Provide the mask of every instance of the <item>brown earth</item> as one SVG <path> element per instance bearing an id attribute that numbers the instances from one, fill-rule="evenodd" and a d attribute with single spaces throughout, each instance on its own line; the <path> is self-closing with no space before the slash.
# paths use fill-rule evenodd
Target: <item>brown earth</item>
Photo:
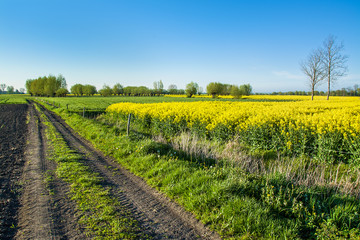
<path id="1" fill-rule="evenodd" d="M 82 227 L 77 223 L 75 203 L 68 198 L 69 186 L 55 176 L 56 163 L 46 158 L 46 151 L 47 147 L 44 132 L 44 127 L 41 123 L 39 114 L 32 104 L 30 105 L 29 112 L 30 120 L 28 126 L 28 143 L 26 151 L 26 161 L 22 178 L 24 185 L 21 200 L 21 207 L 19 210 L 19 227 L 16 235 L 16 239 L 85 239 Z"/>
<path id="2" fill-rule="evenodd" d="M 31 105 L 0 105 L 0 143 L 1 149 L 0 154 L 0 194 L 1 211 L 0 216 L 0 239 L 87 239 L 92 237 L 85 236 L 83 227 L 76 223 L 81 214 L 76 211 L 75 204 L 68 197 L 69 186 L 55 176 L 56 163 L 47 159 L 46 154 L 47 145 L 44 133 L 44 127 L 35 108 Z M 121 167 L 115 160 L 105 156 L 77 134 L 58 116 L 45 109 L 41 108 L 72 150 L 82 155 L 85 163 L 102 177 L 104 185 L 111 186 L 111 194 L 119 200 L 132 214 L 139 223 L 143 232 L 155 239 L 221 239 L 218 235 L 208 229 L 191 214 L 183 210 L 180 206 L 149 186 L 142 180 Z M 29 124 L 25 125 L 27 108 L 30 116 Z"/>
<path id="3" fill-rule="evenodd" d="M 17 213 L 20 205 L 19 200 L 21 188 L 22 188 L 20 179 L 25 161 L 24 156 L 26 141 L 27 128 L 26 123 L 27 105 L 0 105 L 0 239 L 12 239 L 16 233 L 17 221 Z"/>

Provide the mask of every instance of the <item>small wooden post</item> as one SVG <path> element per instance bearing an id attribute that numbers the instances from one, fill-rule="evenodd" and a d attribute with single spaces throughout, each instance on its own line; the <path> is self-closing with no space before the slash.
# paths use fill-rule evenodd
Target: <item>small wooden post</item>
<path id="1" fill-rule="evenodd" d="M 128 117 L 127 128 L 127 136 L 129 136 L 130 130 L 130 123 L 132 114 L 130 113 Z"/>
<path id="2" fill-rule="evenodd" d="M 67 108 L 68 111 L 68 104 L 66 104 Z"/>
<path id="3" fill-rule="evenodd" d="M 85 116 L 85 106 L 83 109 L 83 119 Z"/>

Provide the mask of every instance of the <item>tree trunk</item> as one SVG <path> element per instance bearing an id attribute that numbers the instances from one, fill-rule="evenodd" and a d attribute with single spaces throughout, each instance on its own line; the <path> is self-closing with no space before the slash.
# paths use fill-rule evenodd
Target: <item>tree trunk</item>
<path id="1" fill-rule="evenodd" d="M 327 96 L 327 100 L 329 100 L 330 92 L 330 76 L 328 79 L 328 89 Z"/>
<path id="2" fill-rule="evenodd" d="M 315 88 L 314 84 L 312 84 L 311 94 L 311 98 L 312 102 L 314 98 L 314 86 Z"/>

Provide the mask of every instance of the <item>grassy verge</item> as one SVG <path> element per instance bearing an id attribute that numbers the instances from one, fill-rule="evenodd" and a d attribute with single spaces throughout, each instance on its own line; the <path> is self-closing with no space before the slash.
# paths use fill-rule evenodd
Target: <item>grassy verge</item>
<path id="1" fill-rule="evenodd" d="M 203 222 L 221 234 L 224 238 L 237 239 L 304 239 L 355 238 L 360 236 L 360 209 L 358 197 L 339 193 L 332 187 L 316 186 L 310 187 L 295 184 L 283 174 L 275 172 L 265 175 L 250 173 L 223 160 L 215 160 L 211 158 L 201 158 L 186 151 L 180 151 L 168 145 L 154 141 L 146 135 L 139 133 L 133 133 L 129 138 L 125 134 L 125 125 L 112 126 L 90 119 L 86 119 L 58 108 L 56 111 L 67 123 L 84 137 L 90 140 L 100 150 L 116 159 L 124 166 L 143 178 L 150 184 L 174 199 L 196 215 Z"/>
<path id="2" fill-rule="evenodd" d="M 101 179 L 97 174 L 93 172 L 82 162 L 85 161 L 81 155 L 75 152 L 68 147 L 65 141 L 41 110 L 37 106 L 37 110 L 41 113 L 42 122 L 46 125 L 46 137 L 50 146 L 49 154 L 51 159 L 57 162 L 56 175 L 70 185 L 70 193 L 71 199 L 75 201 L 79 210 L 83 213 L 81 219 L 81 223 L 85 225 L 89 232 L 93 235 L 95 239 L 138 239 L 145 236 L 139 235 L 139 230 L 137 226 L 137 222 L 131 218 L 126 210 L 122 208 L 119 202 L 114 198 L 110 196 L 110 189 L 102 186 Z"/>
<path id="3" fill-rule="evenodd" d="M 27 94 L 0 94 L 0 104 L 26 104 L 26 98 L 30 96 Z"/>

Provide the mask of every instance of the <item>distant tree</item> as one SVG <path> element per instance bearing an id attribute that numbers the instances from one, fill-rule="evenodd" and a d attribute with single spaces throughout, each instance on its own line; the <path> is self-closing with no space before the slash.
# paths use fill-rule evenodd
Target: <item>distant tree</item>
<path id="1" fill-rule="evenodd" d="M 91 96 L 95 94 L 96 94 L 97 91 L 95 86 L 87 84 L 83 86 L 82 85 L 82 90 L 83 94 L 87 96 Z"/>
<path id="2" fill-rule="evenodd" d="M 0 84 L 0 88 L 2 92 L 4 92 L 6 88 L 6 84 Z"/>
<path id="3" fill-rule="evenodd" d="M 7 86 L 7 93 L 9 94 L 13 94 L 14 92 L 14 87 L 12 86 Z"/>
<path id="4" fill-rule="evenodd" d="M 118 83 L 114 85 L 112 90 L 114 95 L 118 95 L 123 94 L 123 86 L 119 83 Z"/>
<path id="5" fill-rule="evenodd" d="M 35 96 L 43 96 L 45 95 L 44 91 L 45 81 L 46 77 L 40 77 L 36 79 L 35 79 L 33 83 L 31 85 L 31 90 Z"/>
<path id="6" fill-rule="evenodd" d="M 123 88 L 123 92 L 125 96 L 130 96 L 132 91 L 132 90 L 130 89 L 134 87 L 128 86 Z"/>
<path id="7" fill-rule="evenodd" d="M 251 95 L 252 91 L 252 86 L 249 84 L 243 84 L 245 85 L 241 85 L 240 88 L 240 90 L 244 93 L 242 94 L 248 96 Z"/>
<path id="8" fill-rule="evenodd" d="M 159 83 L 159 90 L 160 94 L 162 94 L 164 89 L 164 86 L 162 80 L 160 80 Z"/>
<path id="9" fill-rule="evenodd" d="M 314 96 L 314 92 L 317 85 L 318 85 L 323 81 L 325 77 L 324 70 L 322 62 L 322 54 L 320 49 L 316 49 L 318 50 L 313 50 L 305 61 L 301 62 L 300 65 L 302 71 L 306 76 L 308 79 L 310 85 L 311 91 L 311 100 L 313 100 Z"/>
<path id="10" fill-rule="evenodd" d="M 83 94 L 83 87 L 85 87 L 81 84 L 77 84 L 73 85 L 70 89 L 71 93 L 72 93 L 77 96 L 82 96 Z"/>
<path id="11" fill-rule="evenodd" d="M 199 87 L 197 93 L 199 95 L 203 94 L 203 87 Z"/>
<path id="12" fill-rule="evenodd" d="M 354 96 L 358 96 L 358 91 L 357 93 L 359 86 L 360 85 L 356 84 L 353 86 Z"/>
<path id="13" fill-rule="evenodd" d="M 33 79 L 30 79 L 26 80 L 26 81 L 25 85 L 27 93 L 31 95 L 32 97 L 33 93 L 31 91 L 31 84 L 35 81 Z"/>
<path id="14" fill-rule="evenodd" d="M 67 84 L 65 78 L 62 74 L 59 74 L 57 78 L 56 79 L 59 85 L 59 88 L 63 88 L 67 89 Z"/>
<path id="15" fill-rule="evenodd" d="M 60 88 L 56 91 L 55 96 L 58 97 L 66 97 L 67 93 L 68 95 L 68 90 L 65 88 Z"/>
<path id="16" fill-rule="evenodd" d="M 141 86 L 137 88 L 137 94 L 141 96 L 149 96 L 151 92 L 150 89 L 144 86 Z"/>
<path id="17" fill-rule="evenodd" d="M 360 89 L 358 84 L 355 84 L 354 87 L 355 96 L 359 96 L 360 94 Z"/>
<path id="18" fill-rule="evenodd" d="M 108 85 L 104 85 L 102 89 L 100 90 L 99 91 L 99 92 L 102 96 L 107 97 L 112 95 L 112 90 Z"/>
<path id="19" fill-rule="evenodd" d="M 190 98 L 197 93 L 199 87 L 197 83 L 192 82 L 188 84 L 187 83 L 185 91 L 187 96 L 188 97 Z"/>
<path id="20" fill-rule="evenodd" d="M 177 86 L 173 84 L 171 84 L 170 86 L 169 84 L 168 90 L 169 94 L 177 94 L 178 93 Z"/>
<path id="21" fill-rule="evenodd" d="M 51 75 L 47 76 L 49 77 L 45 77 L 44 92 L 45 95 L 49 97 L 53 97 L 58 89 L 60 88 L 60 82 L 58 81 L 57 80 L 55 76 Z"/>
<path id="22" fill-rule="evenodd" d="M 20 88 L 19 90 L 21 94 L 24 94 L 26 90 L 24 88 Z"/>
<path id="23" fill-rule="evenodd" d="M 218 97 L 216 96 L 223 93 L 224 85 L 222 83 L 216 82 L 212 82 L 207 85 L 207 94 L 212 95 L 213 99 L 214 98 Z"/>
<path id="24" fill-rule="evenodd" d="M 183 89 L 178 89 L 177 95 L 178 94 L 182 95 L 186 94 L 185 90 Z"/>
<path id="25" fill-rule="evenodd" d="M 349 56 L 343 55 L 344 47 L 343 43 L 337 44 L 336 39 L 333 35 L 329 35 L 329 37 L 323 42 L 322 55 L 322 62 L 325 76 L 327 80 L 328 88 L 327 96 L 327 100 L 329 100 L 331 83 L 332 84 L 341 77 L 345 76 L 347 71 L 347 67 L 346 63 Z"/>
<path id="26" fill-rule="evenodd" d="M 231 91 L 232 85 L 228 84 L 222 84 L 222 88 L 220 94 L 223 95 L 230 95 L 231 93 Z"/>
<path id="27" fill-rule="evenodd" d="M 154 93 L 158 95 L 162 94 L 164 89 L 164 86 L 162 80 L 161 80 L 157 82 L 155 82 L 153 83 L 154 89 Z"/>
<path id="28" fill-rule="evenodd" d="M 240 87 L 236 85 L 232 85 L 231 88 L 230 92 L 233 97 L 237 99 L 242 97 L 243 93 L 244 94 L 240 89 Z"/>

